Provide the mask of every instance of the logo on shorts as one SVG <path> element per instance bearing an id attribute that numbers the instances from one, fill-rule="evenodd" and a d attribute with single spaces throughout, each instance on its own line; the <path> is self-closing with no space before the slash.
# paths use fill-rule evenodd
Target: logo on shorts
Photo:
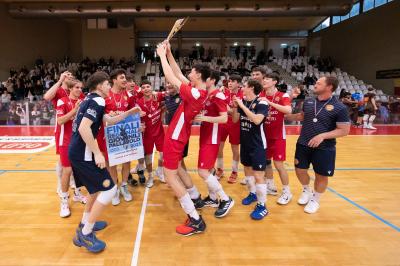
<path id="1" fill-rule="evenodd" d="M 103 181 L 103 186 L 104 188 L 108 188 L 111 184 L 111 181 L 108 179 L 107 179 Z"/>
<path id="2" fill-rule="evenodd" d="M 298 165 L 299 163 L 299 161 L 296 157 L 294 161 L 295 165 Z"/>
<path id="3" fill-rule="evenodd" d="M 259 166 L 260 170 L 262 167 L 261 163 Z"/>
<path id="4" fill-rule="evenodd" d="M 327 171 L 329 175 L 330 175 L 332 171 L 328 170 L 330 171 Z"/>
<path id="5" fill-rule="evenodd" d="M 332 111 L 334 108 L 334 106 L 329 104 L 327 105 L 326 105 L 325 109 L 328 111 Z"/>

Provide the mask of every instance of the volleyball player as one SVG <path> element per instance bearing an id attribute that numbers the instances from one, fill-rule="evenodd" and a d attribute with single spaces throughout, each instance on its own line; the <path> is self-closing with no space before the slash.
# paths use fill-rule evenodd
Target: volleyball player
<path id="1" fill-rule="evenodd" d="M 311 214 L 317 212 L 320 206 L 320 198 L 327 188 L 328 182 L 328 178 L 334 175 L 336 154 L 336 138 L 348 135 L 350 128 L 350 122 L 346 106 L 341 103 L 333 94 L 338 85 L 338 80 L 334 77 L 321 77 L 316 83 L 314 89 L 314 93 L 317 97 L 313 99 L 306 99 L 303 106 L 303 112 L 286 116 L 289 120 L 296 121 L 303 121 L 301 132 L 296 145 L 295 160 L 295 166 L 296 174 L 303 187 L 302 194 L 298 200 L 298 204 L 305 205 L 304 211 Z M 311 163 L 315 174 L 314 189 L 314 194 L 309 187 L 310 177 L 307 171 Z"/>
<path id="2" fill-rule="evenodd" d="M 191 132 L 192 121 L 200 112 L 203 108 L 207 98 L 206 81 L 210 74 L 210 70 L 208 66 L 203 64 L 195 65 L 192 69 L 188 76 L 192 86 L 187 85 L 187 80 L 180 71 L 171 53 L 168 43 L 165 42 L 157 46 L 157 54 L 159 55 L 163 71 L 167 80 L 173 85 L 179 87 L 179 92 L 182 102 L 178 108 L 167 130 L 164 143 L 164 147 L 169 147 L 164 150 L 164 173 L 166 181 L 171 187 L 188 217 L 187 221 L 176 228 L 176 232 L 186 236 L 202 232 L 206 229 L 206 225 L 204 221 L 197 211 L 191 197 L 186 189 L 187 185 L 181 182 L 182 176 L 178 177 L 178 172 L 185 172 L 180 164 L 185 146 L 189 139 Z M 200 195 L 196 190 L 196 194 Z"/>
<path id="3" fill-rule="evenodd" d="M 108 224 L 103 221 L 96 221 L 104 209 L 111 201 L 117 191 L 117 187 L 106 168 L 106 162 L 102 152 L 100 150 L 96 139 L 100 126 L 104 123 L 111 125 L 117 123 L 133 113 L 140 112 L 140 108 L 136 107 L 113 117 L 109 115 L 105 114 L 105 100 L 108 96 L 110 91 L 109 76 L 103 72 L 96 72 L 88 78 L 87 83 L 90 93 L 81 104 L 72 128 L 73 132 L 69 148 L 69 157 L 76 182 L 78 186 L 84 185 L 90 194 L 82 218 L 73 241 L 76 246 L 82 246 L 91 252 L 96 253 L 100 252 L 105 249 L 106 244 L 97 238 L 94 232 L 105 228 Z"/>
<path id="4" fill-rule="evenodd" d="M 243 205 L 249 205 L 257 200 L 255 208 L 250 215 L 253 220 L 260 220 L 269 214 L 266 205 L 267 196 L 266 191 L 266 182 L 264 178 L 264 173 L 266 166 L 266 142 L 263 124 L 268 113 L 268 104 L 265 100 L 260 100 L 258 96 L 262 89 L 262 85 L 254 79 L 250 79 L 245 84 L 243 90 L 244 100 L 235 97 L 234 100 L 237 106 L 233 110 L 233 122 L 240 121 L 240 139 L 241 143 L 240 152 L 241 163 L 243 163 L 247 186 L 249 190 L 249 195 L 241 201 Z"/>

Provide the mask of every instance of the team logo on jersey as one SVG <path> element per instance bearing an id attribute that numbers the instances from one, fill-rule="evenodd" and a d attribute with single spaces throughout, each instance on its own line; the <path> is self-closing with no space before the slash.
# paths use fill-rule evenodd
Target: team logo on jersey
<path id="1" fill-rule="evenodd" d="M 107 180 L 104 180 L 102 185 L 103 185 L 104 188 L 108 188 L 111 184 L 111 181 L 109 179 L 105 179 Z"/>
<path id="2" fill-rule="evenodd" d="M 299 163 L 299 161 L 296 157 L 294 161 L 295 165 L 298 165 Z"/>
<path id="3" fill-rule="evenodd" d="M 90 108 L 88 109 L 87 109 L 86 113 L 90 115 L 95 118 L 97 117 L 97 114 L 96 110 Z"/>
<path id="4" fill-rule="evenodd" d="M 325 109 L 328 111 L 332 111 L 334 108 L 334 106 L 329 104 L 327 105 L 326 105 Z"/>
<path id="5" fill-rule="evenodd" d="M 179 97 L 178 99 L 177 97 L 175 100 L 175 103 L 179 103 L 180 101 Z"/>

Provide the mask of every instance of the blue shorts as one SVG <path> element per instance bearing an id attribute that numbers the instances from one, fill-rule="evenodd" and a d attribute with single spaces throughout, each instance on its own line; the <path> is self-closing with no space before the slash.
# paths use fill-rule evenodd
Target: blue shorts
<path id="1" fill-rule="evenodd" d="M 85 186 L 90 194 L 94 194 L 100 191 L 106 191 L 114 187 L 114 183 L 107 169 L 107 168 L 100 169 L 95 163 L 94 161 L 75 161 L 70 159 L 70 160 L 75 180 L 77 187 Z"/>
<path id="2" fill-rule="evenodd" d="M 266 156 L 266 150 L 262 148 L 259 147 L 250 149 L 251 148 L 246 148 L 244 144 L 240 145 L 240 159 L 242 164 L 247 167 L 251 167 L 255 171 L 265 171 L 267 163 Z"/>
<path id="3" fill-rule="evenodd" d="M 312 148 L 298 143 L 296 144 L 295 161 L 295 167 L 301 169 L 309 169 L 310 163 L 313 165 L 314 172 L 320 175 L 325 176 L 333 176 L 335 168 L 336 148 L 334 147 L 327 149 L 320 149 Z"/>

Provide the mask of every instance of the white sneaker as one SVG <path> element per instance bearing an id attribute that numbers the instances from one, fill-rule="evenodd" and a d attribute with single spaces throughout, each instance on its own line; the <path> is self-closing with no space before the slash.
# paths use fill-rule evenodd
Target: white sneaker
<path id="1" fill-rule="evenodd" d="M 378 128 L 373 127 L 370 123 L 367 128 L 372 130 L 376 130 Z"/>
<path id="2" fill-rule="evenodd" d="M 274 195 L 274 196 L 278 195 L 277 188 L 275 187 L 267 187 L 267 195 Z"/>
<path id="3" fill-rule="evenodd" d="M 304 188 L 300 197 L 297 202 L 299 203 L 297 204 L 303 205 L 307 204 L 310 200 L 312 196 L 313 195 L 311 191 L 305 189 Z"/>
<path id="4" fill-rule="evenodd" d="M 75 190 L 74 192 L 73 201 L 75 202 L 79 202 L 83 204 L 86 204 L 87 200 L 87 198 L 83 195 L 82 194 L 80 190 Z"/>
<path id="5" fill-rule="evenodd" d="M 367 124 L 363 124 L 363 128 L 366 129 L 368 129 L 369 128 Z"/>
<path id="6" fill-rule="evenodd" d="M 240 184 L 245 185 L 247 184 L 247 180 L 245 176 L 240 182 Z"/>
<path id="7" fill-rule="evenodd" d="M 291 191 L 283 191 L 283 192 L 279 198 L 278 197 L 277 203 L 281 205 L 287 205 L 291 200 L 293 196 L 290 192 Z"/>
<path id="8" fill-rule="evenodd" d="M 146 185 L 147 188 L 149 188 L 153 187 L 154 183 L 154 178 L 152 177 L 148 179 Z"/>
<path id="9" fill-rule="evenodd" d="M 68 199 L 66 200 L 61 200 L 60 211 L 60 217 L 65 218 L 70 216 L 71 214 L 69 207 L 68 200 Z"/>
<path id="10" fill-rule="evenodd" d="M 320 206 L 320 205 L 316 200 L 312 199 L 307 203 L 307 204 L 304 209 L 304 212 L 311 214 L 313 214 L 317 212 Z"/>
<path id="11" fill-rule="evenodd" d="M 155 172 L 155 175 L 158 176 L 160 182 L 165 183 L 166 183 L 163 172 L 163 169 L 161 168 L 157 168 Z"/>
<path id="12" fill-rule="evenodd" d="M 120 192 L 118 188 L 117 191 L 113 198 L 112 199 L 112 205 L 115 206 L 120 204 L 120 200 L 119 195 L 120 197 Z"/>
<path id="13" fill-rule="evenodd" d="M 123 197 L 126 202 L 132 201 L 132 196 L 128 189 L 128 185 L 126 184 L 127 185 L 122 185 L 120 189 L 121 193 Z"/>

